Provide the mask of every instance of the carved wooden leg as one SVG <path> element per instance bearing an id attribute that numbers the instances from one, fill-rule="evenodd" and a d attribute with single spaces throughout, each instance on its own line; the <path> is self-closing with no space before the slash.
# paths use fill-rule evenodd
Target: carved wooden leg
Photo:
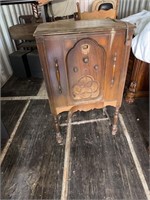
<path id="1" fill-rule="evenodd" d="M 127 92 L 125 99 L 126 102 L 130 104 L 134 102 L 135 98 L 137 84 L 134 80 L 133 82 L 131 82 L 130 86 Z"/>
<path id="2" fill-rule="evenodd" d="M 58 120 L 58 116 L 54 116 L 55 127 L 56 133 L 56 139 L 59 144 L 62 144 L 63 140 L 63 138 L 60 132 L 60 129 Z"/>
<path id="3" fill-rule="evenodd" d="M 115 135 L 116 134 L 118 129 L 117 126 L 119 113 L 119 107 L 117 107 L 115 111 L 113 124 L 112 127 L 112 135 Z"/>

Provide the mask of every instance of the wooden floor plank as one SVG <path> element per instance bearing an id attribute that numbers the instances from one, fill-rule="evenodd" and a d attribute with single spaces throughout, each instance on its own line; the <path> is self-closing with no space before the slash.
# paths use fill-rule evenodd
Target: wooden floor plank
<path id="1" fill-rule="evenodd" d="M 144 99 L 137 99 L 134 104 L 128 105 L 128 104 L 124 102 L 121 111 L 122 115 L 126 125 L 132 141 L 133 145 L 139 161 L 143 170 L 144 175 L 150 189 L 149 169 L 149 157 L 148 153 L 149 137 L 149 108 L 148 99 L 146 98 Z"/>
<path id="2" fill-rule="evenodd" d="M 8 132 L 9 138 L 21 114 L 21 112 L 22 112 L 27 101 L 1 101 L 1 119 L 7 132 Z M 4 139 L 2 138 L 1 144 L 1 148 L 3 149 L 6 143 L 8 138 L 4 138 Z"/>
<path id="3" fill-rule="evenodd" d="M 13 130 L 16 123 L 19 118 L 20 115 L 27 101 L 1 101 L 1 118 L 9 134 L 11 134 L 12 130 Z"/>
<path id="4" fill-rule="evenodd" d="M 128 104 L 125 102 L 123 103 L 122 108 L 123 117 L 125 116 L 126 118 L 131 119 L 130 121 L 137 126 L 140 132 L 141 138 L 143 142 L 142 142 L 145 146 L 147 150 L 149 143 L 149 110 L 149 99 L 147 98 L 143 98 L 141 99 L 136 99 L 134 103 L 132 104 Z M 135 133 L 134 137 L 136 135 Z"/>
<path id="5" fill-rule="evenodd" d="M 2 97 L 6 97 L 23 96 L 33 96 L 37 95 L 38 92 L 42 84 L 43 80 L 44 79 L 34 78 L 18 78 L 14 76 L 12 76 L 2 88 L 1 91 L 1 95 Z"/>
<path id="6" fill-rule="evenodd" d="M 31 103 L 19 127 L 12 144 L 10 147 L 2 164 L 2 199 L 59 199 L 61 194 L 61 188 L 63 168 L 64 152 L 64 146 L 59 146 L 56 142 L 55 136 L 55 132 L 53 126 L 52 115 L 50 114 L 48 101 L 44 100 L 35 100 L 30 102 Z M 65 134 L 66 128 L 63 127 L 61 131 Z"/>
<path id="7" fill-rule="evenodd" d="M 72 126 L 72 139 L 71 152 L 70 165 L 71 167 L 68 199 L 146 199 L 145 193 L 143 189 L 131 154 L 125 137 L 120 126 L 119 127 L 118 135 L 114 136 L 111 135 L 110 128 L 107 121 L 95 123 L 90 124 Z"/>

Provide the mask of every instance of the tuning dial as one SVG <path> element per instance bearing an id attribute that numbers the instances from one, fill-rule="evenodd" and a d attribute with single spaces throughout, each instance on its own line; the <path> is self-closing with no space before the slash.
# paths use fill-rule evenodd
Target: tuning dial
<path id="1" fill-rule="evenodd" d="M 89 62 L 89 58 L 88 57 L 84 57 L 83 60 L 84 63 L 88 63 Z"/>
<path id="2" fill-rule="evenodd" d="M 96 71 L 97 71 L 99 67 L 97 66 L 99 65 L 95 65 L 94 68 Z"/>
<path id="3" fill-rule="evenodd" d="M 73 71 L 76 72 L 78 72 L 78 67 L 73 67 Z"/>

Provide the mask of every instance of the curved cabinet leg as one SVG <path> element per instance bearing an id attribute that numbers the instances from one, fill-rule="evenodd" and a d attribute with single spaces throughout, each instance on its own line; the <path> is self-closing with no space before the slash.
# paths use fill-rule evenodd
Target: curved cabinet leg
<path id="1" fill-rule="evenodd" d="M 62 144 L 63 142 L 63 138 L 60 132 L 59 121 L 58 120 L 58 116 L 54 116 L 55 127 L 56 133 L 56 139 L 59 144 Z"/>
<path id="2" fill-rule="evenodd" d="M 118 129 L 117 126 L 119 113 L 119 107 L 117 107 L 115 111 L 114 118 L 112 126 L 112 135 L 115 135 L 116 134 Z"/>

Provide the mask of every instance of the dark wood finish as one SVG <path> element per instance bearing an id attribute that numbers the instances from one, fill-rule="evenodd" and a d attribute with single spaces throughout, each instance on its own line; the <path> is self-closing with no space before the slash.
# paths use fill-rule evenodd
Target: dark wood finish
<path id="1" fill-rule="evenodd" d="M 34 34 L 36 38 L 37 45 L 44 74 L 52 115 L 57 115 L 62 112 L 71 110 L 73 112 L 79 110 L 83 110 L 85 111 L 96 108 L 101 108 L 110 105 L 119 108 L 121 104 L 126 74 L 131 41 L 134 27 L 133 25 L 118 21 L 108 20 L 85 20 L 77 21 L 65 20 L 52 23 L 44 23 L 38 26 Z M 117 117 L 116 116 L 114 122 L 115 127 L 117 123 Z M 114 134 L 117 131 L 113 131 Z"/>
<path id="2" fill-rule="evenodd" d="M 149 96 L 149 64 L 140 60 L 135 57 L 134 56 L 132 52 L 131 51 L 130 58 L 128 68 L 128 74 L 126 82 L 126 88 L 127 86 L 126 94 L 125 98 L 128 103 L 133 103 L 135 99 L 136 98 L 140 97 L 144 97 Z"/>

